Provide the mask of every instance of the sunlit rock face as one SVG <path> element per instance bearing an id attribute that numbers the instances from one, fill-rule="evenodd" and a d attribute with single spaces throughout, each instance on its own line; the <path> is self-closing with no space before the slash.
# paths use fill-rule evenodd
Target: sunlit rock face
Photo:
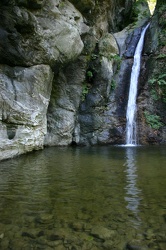
<path id="1" fill-rule="evenodd" d="M 80 36 L 86 28 L 83 24 L 83 20 L 81 14 L 68 2 L 64 4 L 62 1 L 50 0 L 48 1 L 16 1 L 10 2 L 1 6 L 2 11 L 1 16 L 1 26 L 0 35 L 3 39 L 0 43 L 1 47 L 0 56 L 0 61 L 12 65 L 21 65 L 30 66 L 43 63 L 53 66 L 60 62 L 67 62 L 77 57 L 81 52 L 83 48 L 83 43 Z"/>
<path id="2" fill-rule="evenodd" d="M 55 81 L 54 77 L 60 68 L 74 60 L 81 54 L 84 46 L 81 36 L 89 31 L 89 27 L 84 22 L 81 13 L 68 1 L 51 0 L 47 1 L 37 0 L 33 1 L 29 0 L 25 1 L 15 0 L 11 1 L 1 1 L 0 6 L 1 11 L 0 18 L 1 27 L 0 28 L 0 78 L 1 80 L 0 85 L 1 91 L 0 96 L 1 110 L 0 121 L 1 133 L 0 148 L 1 146 L 0 159 L 4 159 L 36 149 L 44 148 L 44 137 L 47 133 L 47 116 L 47 110 L 50 102 L 54 97 L 54 85 L 52 90 L 52 82 Z M 58 109 L 53 110 L 53 116 L 56 112 L 58 117 L 62 115 L 66 119 L 66 112 L 65 110 L 69 97 L 65 95 L 61 92 L 63 101 L 66 97 L 64 108 L 62 111 Z M 62 137 L 55 141 L 52 137 L 50 144 L 62 144 Z M 71 116 L 67 116 L 69 117 L 68 123 L 72 130 L 71 121 Z M 61 120 L 60 128 L 65 126 Z M 62 90 L 64 85 L 62 80 Z M 64 142 L 67 144 L 68 140 Z"/>
<path id="3" fill-rule="evenodd" d="M 46 117 L 47 109 L 49 103 L 52 84 L 51 85 L 53 76 L 52 71 L 48 65 L 41 65 L 33 66 L 29 68 L 19 67 L 12 67 L 4 65 L 0 65 L 0 105 L 1 109 L 0 114 L 0 160 L 14 156 L 23 153 L 37 149 L 43 148 L 44 135 L 46 134 L 47 130 L 47 121 Z"/>

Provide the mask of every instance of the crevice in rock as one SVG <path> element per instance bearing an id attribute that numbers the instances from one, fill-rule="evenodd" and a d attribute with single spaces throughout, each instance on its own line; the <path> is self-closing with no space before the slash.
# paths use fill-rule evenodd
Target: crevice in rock
<path id="1" fill-rule="evenodd" d="M 14 139 L 15 135 L 16 135 L 17 127 L 16 125 L 10 124 L 6 124 L 7 132 L 8 139 L 10 140 Z"/>

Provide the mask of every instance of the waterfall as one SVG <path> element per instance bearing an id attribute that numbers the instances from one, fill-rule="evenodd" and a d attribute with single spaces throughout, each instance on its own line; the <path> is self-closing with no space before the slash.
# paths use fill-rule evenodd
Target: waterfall
<path id="1" fill-rule="evenodd" d="M 140 72 L 141 58 L 142 51 L 143 49 L 144 39 L 146 31 L 149 26 L 149 23 L 143 30 L 135 51 L 134 58 L 134 62 L 132 68 L 131 76 L 130 81 L 130 85 L 128 102 L 126 116 L 127 123 L 126 126 L 126 144 L 129 145 L 137 145 L 137 133 L 136 114 L 137 109 L 136 100 L 137 96 L 138 80 Z"/>

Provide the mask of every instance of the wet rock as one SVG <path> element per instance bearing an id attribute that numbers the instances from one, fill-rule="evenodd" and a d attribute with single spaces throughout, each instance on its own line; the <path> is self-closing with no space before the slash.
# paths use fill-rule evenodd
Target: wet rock
<path id="1" fill-rule="evenodd" d="M 114 230 L 110 230 L 102 226 L 94 226 L 91 231 L 91 235 L 99 239 L 103 240 L 107 240 L 112 238 L 115 237 L 116 233 Z"/>
<path id="2" fill-rule="evenodd" d="M 166 249 L 166 242 L 159 242 L 159 244 L 158 244 L 161 250 L 162 249 Z"/>
<path id="3" fill-rule="evenodd" d="M 39 231 L 36 235 L 36 237 L 40 237 L 45 235 L 44 231 Z"/>
<path id="4" fill-rule="evenodd" d="M 163 217 L 166 223 L 166 214 L 164 214 Z"/>
<path id="5" fill-rule="evenodd" d="M 81 220 L 87 221 L 91 219 L 91 215 L 87 213 L 84 213 L 80 211 L 77 215 L 77 217 L 80 221 Z"/>
<path id="6" fill-rule="evenodd" d="M 53 241 L 62 240 L 63 238 L 63 236 L 55 233 L 56 234 L 52 233 L 54 234 L 50 234 L 47 238 L 48 240 Z"/>
<path id="7" fill-rule="evenodd" d="M 4 233 L 1 233 L 0 236 L 0 240 L 4 238 Z"/>
<path id="8" fill-rule="evenodd" d="M 34 241 L 36 244 L 40 246 L 40 244 L 43 248 L 44 247 L 48 246 L 48 240 L 44 238 L 46 237 L 39 237 L 41 238 L 36 238 Z"/>
<path id="9" fill-rule="evenodd" d="M 112 240 L 106 240 L 103 244 L 104 249 L 113 249 L 114 245 L 114 241 Z"/>
<path id="10" fill-rule="evenodd" d="M 90 243 L 87 243 L 83 244 L 83 245 L 80 250 L 100 250 L 101 248 L 101 246 L 98 246 L 94 244 Z M 77 248 L 76 247 L 76 249 L 77 249 Z M 79 248 L 78 247 L 78 249 L 79 249 Z"/>
<path id="11" fill-rule="evenodd" d="M 8 249 L 21 249 L 28 250 L 29 248 L 29 242 L 25 242 L 23 239 L 17 238 L 18 239 L 13 238 L 11 239 L 10 240 L 9 244 Z"/>
<path id="12" fill-rule="evenodd" d="M 9 249 L 9 244 L 10 240 L 6 238 L 1 241 L 0 242 L 0 248 L 3 249 Z"/>
<path id="13" fill-rule="evenodd" d="M 134 56 L 135 49 L 139 40 L 141 33 L 141 28 L 138 28 L 134 30 L 134 32 L 129 35 L 126 40 L 126 45 L 127 49 L 124 54 L 124 55 L 126 58 L 130 58 Z"/>
<path id="14" fill-rule="evenodd" d="M 84 223 L 77 221 L 79 222 L 73 222 L 71 225 L 72 228 L 76 231 L 80 231 L 84 230 Z"/>
<path id="15" fill-rule="evenodd" d="M 129 244 L 128 242 L 126 246 L 126 250 L 147 250 L 148 248 L 145 244 L 137 240 L 133 240 L 129 242 Z"/>
<path id="16" fill-rule="evenodd" d="M 53 215 L 49 214 L 44 214 L 42 215 L 41 215 L 35 218 L 35 222 L 41 224 L 50 224 L 51 223 L 52 225 L 53 221 Z"/>
<path id="17" fill-rule="evenodd" d="M 63 249 L 64 248 L 63 243 L 63 241 L 59 240 L 55 240 L 57 241 L 50 241 L 46 244 L 48 244 L 48 246 L 56 248 L 55 247 L 57 248 L 55 249 L 61 249 L 62 248 Z"/>
<path id="18" fill-rule="evenodd" d="M 33 233 L 27 232 L 22 232 L 22 236 L 25 237 L 32 238 L 30 239 L 35 239 L 35 235 L 31 234 Z"/>
<path id="19" fill-rule="evenodd" d="M 155 238 L 155 236 L 153 230 L 154 229 L 148 229 L 145 234 L 145 238 L 148 240 L 151 240 Z"/>

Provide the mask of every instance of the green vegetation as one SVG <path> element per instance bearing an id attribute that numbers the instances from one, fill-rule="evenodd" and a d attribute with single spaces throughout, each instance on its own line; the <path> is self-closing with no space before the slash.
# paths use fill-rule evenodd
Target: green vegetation
<path id="1" fill-rule="evenodd" d="M 92 86 L 88 83 L 86 81 L 83 85 L 82 90 L 82 96 L 81 100 L 84 101 L 86 96 L 88 93 L 91 87 Z"/>
<path id="2" fill-rule="evenodd" d="M 157 59 L 161 59 L 166 58 L 166 54 L 160 54 L 155 58 Z"/>
<path id="3" fill-rule="evenodd" d="M 152 96 L 154 100 L 158 100 L 161 99 L 165 104 L 166 102 L 166 73 L 158 75 L 157 74 L 152 78 L 148 81 L 152 88 L 151 91 Z"/>
<path id="4" fill-rule="evenodd" d="M 94 237 L 90 235 L 90 236 L 87 237 L 87 241 L 93 241 L 94 239 Z"/>
<path id="5" fill-rule="evenodd" d="M 161 1 L 157 1 L 157 8 L 156 12 L 158 17 L 158 22 L 159 26 L 158 33 L 158 50 L 156 55 L 154 59 L 155 60 L 153 66 L 153 72 L 148 82 L 150 86 L 151 90 L 151 95 L 154 100 L 157 101 L 164 102 L 162 103 L 166 104 L 166 74 L 165 70 L 166 52 L 166 1 L 164 5 Z"/>
<path id="6" fill-rule="evenodd" d="M 118 55 L 117 54 L 109 56 L 110 57 L 107 59 L 112 60 L 115 62 L 117 69 L 117 71 L 119 71 L 122 60 L 122 58 Z"/>
<path id="7" fill-rule="evenodd" d="M 113 79 L 112 79 L 110 88 L 111 90 L 115 90 L 115 89 L 117 85 L 116 81 Z"/>
<path id="8" fill-rule="evenodd" d="M 154 100 L 156 101 L 159 100 L 159 96 L 155 89 L 152 89 L 151 92 L 150 92 L 153 99 Z"/>
<path id="9" fill-rule="evenodd" d="M 165 0 L 159 0 L 155 1 L 157 2 L 157 7 L 161 6 L 165 4 Z"/>
<path id="10" fill-rule="evenodd" d="M 166 39 L 166 2 L 165 5 L 161 6 L 157 9 L 158 17 L 159 30 L 158 31 L 159 36 L 158 39 L 159 43 L 159 47 L 160 51 L 159 50 L 160 55 L 166 54 L 165 53 Z M 160 56 L 159 58 L 161 58 Z"/>
<path id="11" fill-rule="evenodd" d="M 113 55 L 110 55 L 108 59 L 110 60 L 114 60 L 116 62 L 121 63 L 122 60 L 121 57 L 117 54 Z"/>
<path id="12" fill-rule="evenodd" d="M 92 60 L 96 60 L 98 57 L 98 55 L 96 54 L 92 54 L 91 57 Z"/>
<path id="13" fill-rule="evenodd" d="M 161 121 L 161 117 L 157 115 L 151 114 L 147 111 L 144 112 L 144 113 L 146 121 L 153 129 L 158 129 L 164 125 Z"/>
<path id="14" fill-rule="evenodd" d="M 59 3 L 59 8 L 64 8 L 65 6 L 65 1 L 63 0 Z"/>
<path id="15" fill-rule="evenodd" d="M 92 78 L 93 77 L 93 73 L 89 70 L 88 72 L 87 70 L 87 76 L 88 78 Z"/>
<path id="16" fill-rule="evenodd" d="M 161 86 L 164 85 L 166 85 L 166 81 L 163 79 L 166 78 L 166 74 L 161 74 L 163 75 L 156 76 L 156 78 L 153 78 L 149 80 L 149 83 L 153 85 L 156 83 Z"/>
<path id="17" fill-rule="evenodd" d="M 131 18 L 132 16 L 132 21 L 135 25 L 139 20 L 146 18 L 149 18 L 150 16 L 149 8 L 147 8 L 147 5 L 146 0 L 138 0 L 133 3 L 132 13 Z"/>

